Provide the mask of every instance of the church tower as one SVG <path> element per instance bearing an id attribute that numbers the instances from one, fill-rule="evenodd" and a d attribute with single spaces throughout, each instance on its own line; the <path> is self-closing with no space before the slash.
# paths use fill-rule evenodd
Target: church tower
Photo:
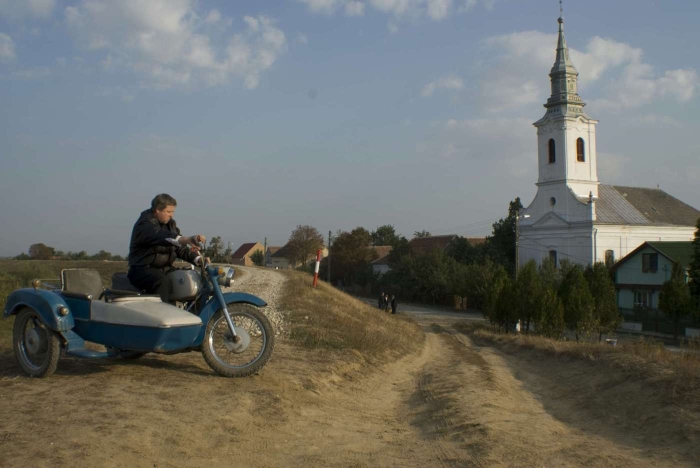
<path id="1" fill-rule="evenodd" d="M 559 27 L 556 60 L 549 74 L 551 82 L 551 95 L 544 106 L 547 110 L 543 118 L 534 123 L 538 136 L 538 159 L 539 175 L 537 186 L 541 188 L 558 189 L 553 191 L 562 192 L 566 187 L 580 198 L 589 197 L 592 193 L 593 199 L 598 197 L 598 179 L 596 161 L 596 146 L 595 127 L 598 122 L 588 117 L 584 111 L 585 104 L 578 94 L 578 72 L 570 58 L 569 51 L 564 34 L 564 21 L 563 15 L 558 18 Z"/>

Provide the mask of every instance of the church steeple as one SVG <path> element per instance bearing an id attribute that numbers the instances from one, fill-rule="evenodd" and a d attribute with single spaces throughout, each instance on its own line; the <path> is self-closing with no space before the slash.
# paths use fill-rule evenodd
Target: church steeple
<path id="1" fill-rule="evenodd" d="M 570 58 L 569 52 L 564 33 L 564 19 L 562 14 L 558 19 L 559 26 L 557 50 L 555 62 L 550 72 L 551 86 L 551 95 L 544 107 L 548 109 L 560 106 L 559 112 L 563 115 L 570 113 L 578 114 L 582 114 L 585 104 L 581 98 L 577 93 L 579 74 Z"/>
<path id="2" fill-rule="evenodd" d="M 589 198 L 590 194 L 597 196 L 599 183 L 597 172 L 595 127 L 597 122 L 584 113 L 585 104 L 578 94 L 578 72 L 571 59 L 564 33 L 563 12 L 558 19 L 558 36 L 556 58 L 549 74 L 551 82 L 551 95 L 544 106 L 546 110 L 545 115 L 533 125 L 537 126 L 539 178 L 537 184 L 552 202 L 547 209 L 562 210 L 555 201 L 572 192 L 582 200 Z"/>

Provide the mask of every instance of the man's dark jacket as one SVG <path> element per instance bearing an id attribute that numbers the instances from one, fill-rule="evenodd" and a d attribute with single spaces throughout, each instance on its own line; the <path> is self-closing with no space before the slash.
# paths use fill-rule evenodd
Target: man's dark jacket
<path id="1" fill-rule="evenodd" d="M 174 239 L 181 233 L 173 218 L 166 224 L 160 224 L 152 210 L 148 209 L 142 212 L 133 229 L 132 233 L 128 260 L 130 269 L 151 267 L 156 268 L 163 268 L 171 266 L 177 257 L 192 263 L 199 254 L 190 250 L 188 246 L 176 246 L 167 241 L 167 239 Z"/>

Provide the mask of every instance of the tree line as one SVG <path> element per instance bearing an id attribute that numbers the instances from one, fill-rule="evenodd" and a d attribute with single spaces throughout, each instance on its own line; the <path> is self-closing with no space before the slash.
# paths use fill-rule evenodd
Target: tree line
<path id="1" fill-rule="evenodd" d="M 89 254 L 85 251 L 74 252 L 72 251 L 65 252 L 46 245 L 42 243 L 31 244 L 28 253 L 22 253 L 13 258 L 19 260 L 66 260 L 70 261 L 75 260 L 88 260 L 111 261 L 123 261 L 126 259 L 119 255 L 113 255 L 112 253 L 102 250 L 92 255 Z"/>

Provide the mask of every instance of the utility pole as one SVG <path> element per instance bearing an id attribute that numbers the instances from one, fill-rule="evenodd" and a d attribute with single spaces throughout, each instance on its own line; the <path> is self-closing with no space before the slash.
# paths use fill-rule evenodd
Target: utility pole
<path id="1" fill-rule="evenodd" d="M 515 226 L 515 266 L 514 279 L 517 280 L 519 264 L 519 209 L 516 209 Z"/>
<path id="2" fill-rule="evenodd" d="M 332 231 L 329 230 L 328 243 L 328 248 L 327 269 L 327 281 L 330 286 L 331 282 L 331 278 L 330 273 L 331 269 L 331 257 L 330 253 L 331 245 L 331 235 Z"/>
<path id="3" fill-rule="evenodd" d="M 263 253 L 264 253 L 263 267 L 266 267 L 267 265 L 267 239 L 265 236 L 264 241 L 264 249 Z"/>

